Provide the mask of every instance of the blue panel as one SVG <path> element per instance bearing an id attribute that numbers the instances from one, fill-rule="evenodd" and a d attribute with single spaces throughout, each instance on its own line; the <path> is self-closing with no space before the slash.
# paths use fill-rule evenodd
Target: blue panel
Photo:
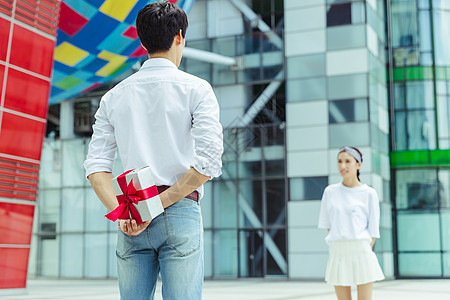
<path id="1" fill-rule="evenodd" d="M 90 87 L 93 83 L 91 82 L 86 81 L 86 82 L 81 83 L 70 90 L 74 91 L 73 92 L 78 94 L 79 93 Z"/>
<path id="2" fill-rule="evenodd" d="M 103 4 L 105 0 L 84 0 L 88 3 L 98 8 Z"/>
<path id="3" fill-rule="evenodd" d="M 61 30 L 59 28 L 57 31 L 57 37 L 56 44 L 55 48 L 56 47 L 65 41 L 68 41 L 72 38 Z"/>
<path id="4" fill-rule="evenodd" d="M 106 77 L 95 76 L 97 75 L 91 74 L 91 78 L 90 76 L 87 80 L 91 82 L 104 82 L 105 78 Z"/>
<path id="5" fill-rule="evenodd" d="M 51 97 L 53 97 L 62 93 L 63 92 L 65 91 L 54 86 L 52 86 L 51 89 L 51 94 L 50 92 Z"/>
<path id="6" fill-rule="evenodd" d="M 133 41 L 129 46 L 120 53 L 121 55 L 128 56 L 132 54 L 139 46 L 140 44 L 140 39 Z"/>
<path id="7" fill-rule="evenodd" d="M 82 70 L 80 70 L 70 75 L 72 76 L 82 80 L 87 80 L 92 77 L 92 73 L 91 72 L 87 72 Z"/>
<path id="8" fill-rule="evenodd" d="M 108 63 L 108 61 L 98 58 L 97 58 L 91 62 L 92 63 L 87 64 L 84 68 L 85 71 L 89 71 L 93 73 L 95 73 Z"/>
<path id="9" fill-rule="evenodd" d="M 120 53 L 126 49 L 130 44 L 134 42 L 132 39 L 122 36 L 122 33 L 127 30 L 130 25 L 123 23 L 122 23 L 113 30 L 98 46 L 97 49 L 102 50 L 106 50 L 113 53 Z"/>
<path id="10" fill-rule="evenodd" d="M 73 98 L 74 94 L 72 90 L 67 90 L 69 91 L 65 91 L 53 97 L 53 95 L 50 99 L 49 105 L 55 104 L 64 100 L 71 98 Z"/>
<path id="11" fill-rule="evenodd" d="M 66 65 L 54 60 L 54 67 L 53 65 L 54 70 L 60 71 L 60 72 L 68 74 L 71 74 L 77 71 L 77 69 Z"/>
<path id="12" fill-rule="evenodd" d="M 77 64 L 76 67 L 77 69 L 81 69 L 83 68 L 97 58 L 97 56 L 92 54 L 89 54 L 89 55 Z"/>
<path id="13" fill-rule="evenodd" d="M 97 46 L 106 36 L 108 36 L 112 29 L 119 25 L 121 23 L 114 19 L 107 16 L 100 12 L 98 12 L 76 35 L 71 38 L 71 43 L 76 46 L 92 53 L 96 54 L 98 53 Z"/>
<path id="14" fill-rule="evenodd" d="M 63 78 L 67 76 L 67 74 L 59 71 L 57 70 L 53 70 L 52 79 L 52 84 L 58 82 L 63 79 Z"/>

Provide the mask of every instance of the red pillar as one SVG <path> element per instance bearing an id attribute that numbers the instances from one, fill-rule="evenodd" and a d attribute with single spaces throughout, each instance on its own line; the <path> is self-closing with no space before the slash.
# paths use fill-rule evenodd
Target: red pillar
<path id="1" fill-rule="evenodd" d="M 34 211 L 38 188 L 38 177 L 42 143 L 45 131 L 48 102 L 51 80 L 51 74 L 59 11 L 59 0 L 16 0 L 12 1 L 0 0 L 0 162 L 0 295 L 11 289 L 25 289 Z"/>

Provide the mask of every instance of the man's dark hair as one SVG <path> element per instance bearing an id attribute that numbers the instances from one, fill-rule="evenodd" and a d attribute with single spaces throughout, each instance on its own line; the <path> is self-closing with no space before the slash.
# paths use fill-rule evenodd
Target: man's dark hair
<path id="1" fill-rule="evenodd" d="M 187 16 L 183 10 L 175 5 L 167 1 L 162 1 L 153 3 L 147 5 L 139 11 L 136 21 L 136 29 L 141 42 L 147 50 L 149 54 L 168 51 L 172 45 L 173 41 L 181 28 L 183 39 L 185 36 L 188 25 Z"/>

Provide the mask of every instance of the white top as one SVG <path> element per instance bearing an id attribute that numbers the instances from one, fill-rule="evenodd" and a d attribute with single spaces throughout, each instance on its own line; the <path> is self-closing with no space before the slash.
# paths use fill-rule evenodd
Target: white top
<path id="1" fill-rule="evenodd" d="M 150 165 L 156 185 L 173 185 L 191 166 L 205 176 L 216 177 L 221 175 L 223 144 L 222 126 L 219 122 L 219 106 L 211 86 L 207 81 L 181 71 L 169 60 L 163 58 L 147 59 L 139 71 L 122 81 L 102 97 L 99 108 L 95 115 L 96 120 L 94 125 L 92 138 L 84 165 L 87 176 L 96 172 L 112 172 L 117 149 L 118 147 L 124 171 Z M 198 189 L 201 198 L 203 192 L 203 186 Z"/>
<path id="2" fill-rule="evenodd" d="M 365 184 L 361 186 L 353 188 L 347 187 L 341 183 L 330 185 L 325 189 L 322 199 L 318 228 L 331 229 L 325 239 L 329 243 L 330 241 L 343 239 L 356 240 L 360 239 L 372 242 L 372 238 L 379 238 L 379 223 L 380 213 L 379 200 L 376 191 Z"/>

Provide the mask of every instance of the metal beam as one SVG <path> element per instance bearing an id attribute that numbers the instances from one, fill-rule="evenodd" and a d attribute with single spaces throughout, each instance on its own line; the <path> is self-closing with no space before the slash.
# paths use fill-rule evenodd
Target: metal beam
<path id="1" fill-rule="evenodd" d="M 239 60 L 235 58 L 229 57 L 215 53 L 207 51 L 192 48 L 186 47 L 185 47 L 183 51 L 183 57 L 184 57 L 197 60 L 215 64 L 219 64 L 226 65 L 232 67 L 238 67 L 239 63 Z"/>
<path id="2" fill-rule="evenodd" d="M 279 49 L 282 49 L 283 45 L 283 41 L 276 33 L 272 31 L 270 27 L 242 0 L 230 0 L 233 5 L 239 10 L 240 10 L 245 17 L 249 20 L 252 27 L 257 28 L 266 35 L 269 41 L 273 44 Z"/>
<path id="3" fill-rule="evenodd" d="M 274 78 L 273 80 L 265 89 L 252 105 L 242 117 L 237 122 L 236 126 L 241 127 L 247 127 L 250 123 L 256 116 L 265 106 L 268 101 L 276 92 L 281 85 L 283 81 L 283 71 L 280 71 Z"/>

